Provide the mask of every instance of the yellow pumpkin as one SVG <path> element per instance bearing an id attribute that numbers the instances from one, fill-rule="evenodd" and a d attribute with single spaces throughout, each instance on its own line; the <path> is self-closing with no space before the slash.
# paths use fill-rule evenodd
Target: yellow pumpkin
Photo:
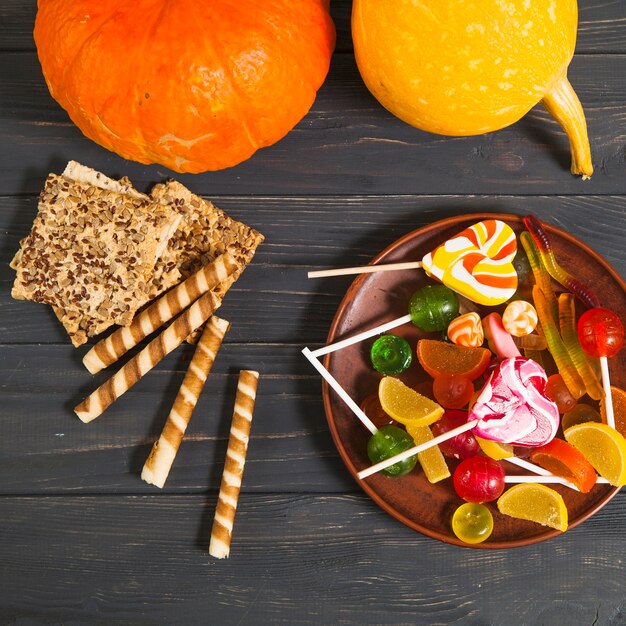
<path id="1" fill-rule="evenodd" d="M 572 173 L 589 177 L 593 172 L 586 124 L 582 107 L 567 78 L 567 69 L 574 53 L 578 15 L 577 0 L 353 0 L 352 32 L 357 63 L 367 87 L 385 108 L 404 121 L 423 130 L 444 135 L 467 136 L 498 130 L 517 121 L 540 101 L 563 127 L 569 137 L 572 154 Z"/>

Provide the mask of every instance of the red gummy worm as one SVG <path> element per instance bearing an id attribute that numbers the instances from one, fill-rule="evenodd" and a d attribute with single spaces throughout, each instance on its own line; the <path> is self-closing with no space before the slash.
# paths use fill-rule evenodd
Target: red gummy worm
<path id="1" fill-rule="evenodd" d="M 570 291 L 584 304 L 591 308 L 595 308 L 600 307 L 600 300 L 593 290 L 582 282 L 571 275 L 558 264 L 554 255 L 550 241 L 541 221 L 535 215 L 527 215 L 523 219 L 525 225 L 531 235 L 537 246 L 544 265 L 551 276 L 564 287 Z"/>

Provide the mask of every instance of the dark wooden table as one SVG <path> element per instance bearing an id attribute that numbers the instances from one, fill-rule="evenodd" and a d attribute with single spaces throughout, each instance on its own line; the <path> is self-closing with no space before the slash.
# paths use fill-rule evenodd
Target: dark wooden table
<path id="1" fill-rule="evenodd" d="M 260 229 L 268 239 L 226 300 L 221 314 L 233 323 L 164 491 L 143 484 L 138 476 L 153 439 L 159 432 L 191 355 L 188 345 L 165 360 L 101 418 L 89 425 L 81 424 L 70 409 L 94 384 L 48 307 L 12 300 L 9 262 L 36 213 L 37 195 L 48 172 L 60 172 L 70 158 L 114 176 L 128 175 L 141 190 L 171 175 L 165 168 L 126 162 L 85 139 L 46 91 L 31 36 L 36 7 L 34 0 L 0 1 L 0 618 L 1 624 L 450 624 L 626 624 L 626 496 L 621 494 L 588 522 L 550 542 L 510 551 L 469 550 L 446 545 L 414 533 L 375 507 L 348 475 L 332 443 L 322 406 L 320 379 L 299 353 L 303 345 L 321 346 L 349 278 L 307 281 L 306 269 L 362 264 L 402 234 L 447 215 L 481 211 L 533 212 L 577 235 L 626 275 L 626 6 L 623 0 L 580 0 L 579 42 L 569 75 L 586 110 L 596 171 L 587 183 L 569 175 L 567 139 L 543 109 L 537 108 L 515 126 L 491 135 L 449 139 L 417 131 L 388 114 L 370 95 L 360 79 L 351 50 L 348 0 L 332 2 L 339 38 L 330 73 L 310 113 L 285 139 L 234 169 L 177 178 L 236 217 Z M 238 368 L 261 370 L 260 391 L 230 560 L 210 559 L 207 546 L 224 456 Z"/>

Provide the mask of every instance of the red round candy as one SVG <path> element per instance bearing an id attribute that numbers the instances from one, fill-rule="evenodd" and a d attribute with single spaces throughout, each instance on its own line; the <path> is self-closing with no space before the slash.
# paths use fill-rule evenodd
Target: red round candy
<path id="1" fill-rule="evenodd" d="M 505 486 L 505 474 L 504 470 L 498 461 L 484 456 L 474 456 L 461 462 L 456 469 L 453 476 L 453 482 L 455 490 L 460 497 L 468 502 L 481 503 L 497 499 L 503 491 Z"/>
<path id="2" fill-rule="evenodd" d="M 476 455 L 480 449 L 479 445 L 471 431 L 467 431 L 439 444 L 439 448 L 444 455 L 450 458 L 459 459 L 465 459 Z M 456 410 L 447 410 L 440 419 L 432 427 L 433 436 L 438 436 L 467 423 L 468 415 L 466 411 Z"/>
<path id="3" fill-rule="evenodd" d="M 582 314 L 578 322 L 577 329 L 579 340 L 583 349 L 590 355 L 597 358 L 602 357 L 613 357 L 621 348 L 624 341 L 624 327 L 618 315 L 608 309 L 600 308 L 592 308 Z"/>
<path id="4" fill-rule="evenodd" d="M 556 404 L 560 414 L 563 414 L 572 410 L 578 401 L 572 395 L 560 374 L 554 374 L 549 377 L 545 389 L 545 395 Z"/>
<path id="5" fill-rule="evenodd" d="M 439 404 L 445 408 L 452 409 L 460 409 L 468 404 L 473 395 L 474 389 L 472 382 L 466 377 L 461 375 L 448 373 L 443 373 L 436 377 L 433 382 L 433 393 L 436 400 Z"/>

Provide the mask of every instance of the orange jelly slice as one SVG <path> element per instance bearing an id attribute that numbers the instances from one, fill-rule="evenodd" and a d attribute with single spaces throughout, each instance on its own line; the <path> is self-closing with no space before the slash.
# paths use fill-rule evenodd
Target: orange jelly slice
<path id="1" fill-rule="evenodd" d="M 420 364 L 427 373 L 434 378 L 443 373 L 463 375 L 473 381 L 485 371 L 492 357 L 491 351 L 485 348 L 472 348 L 436 340 L 423 339 L 418 341 L 417 350 L 417 356 Z"/>
<path id="2" fill-rule="evenodd" d="M 533 450 L 530 456 L 531 461 L 556 475 L 564 478 L 575 484 L 582 493 L 588 493 L 596 483 L 597 477 L 593 467 L 581 452 L 572 445 L 560 439 L 556 438 L 547 444 Z"/>

